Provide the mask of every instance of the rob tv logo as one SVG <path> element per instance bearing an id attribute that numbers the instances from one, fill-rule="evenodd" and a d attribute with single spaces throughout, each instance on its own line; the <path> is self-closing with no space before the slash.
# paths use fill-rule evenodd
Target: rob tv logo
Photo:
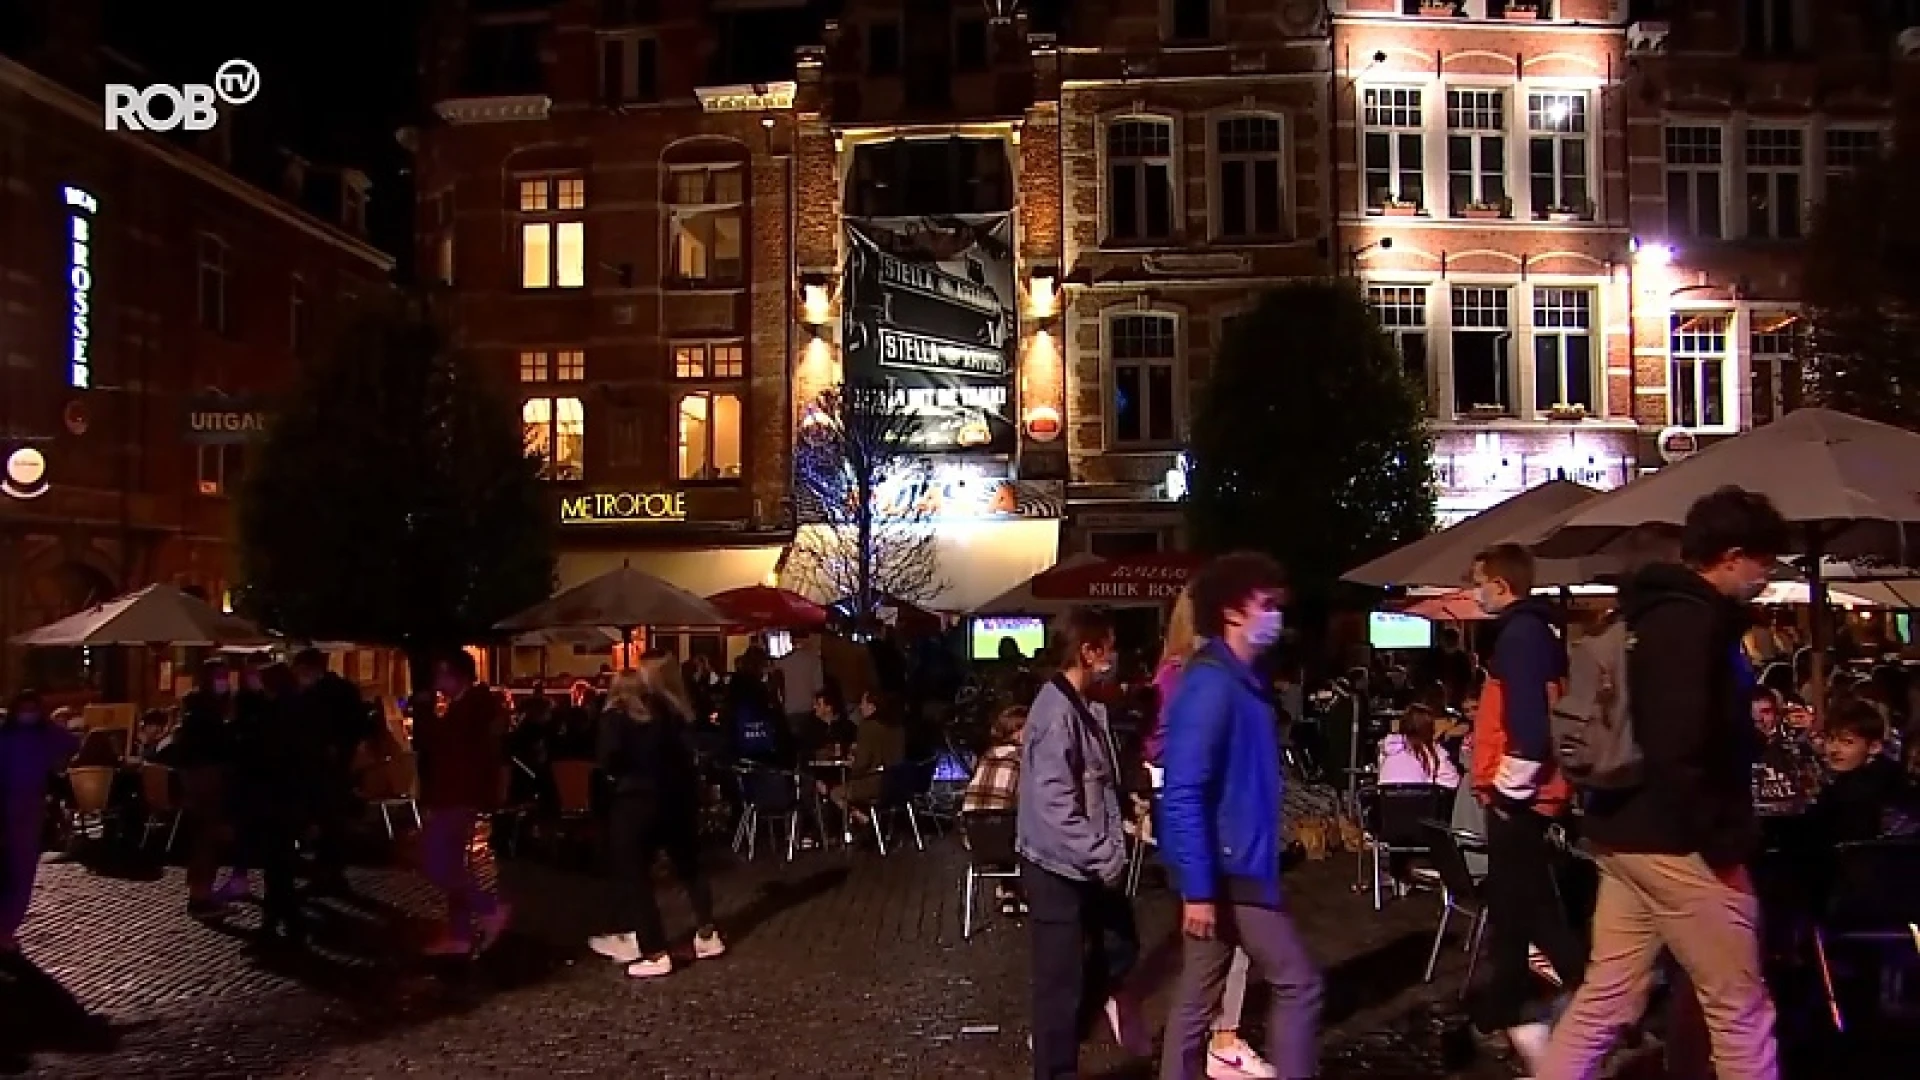
<path id="1" fill-rule="evenodd" d="M 179 129 L 197 133 L 213 129 L 218 119 L 216 103 L 239 107 L 252 101 L 262 88 L 259 69 L 251 62 L 234 58 L 217 68 L 212 85 L 203 84 L 134 86 L 126 83 L 105 85 L 104 130 L 167 132 Z"/>

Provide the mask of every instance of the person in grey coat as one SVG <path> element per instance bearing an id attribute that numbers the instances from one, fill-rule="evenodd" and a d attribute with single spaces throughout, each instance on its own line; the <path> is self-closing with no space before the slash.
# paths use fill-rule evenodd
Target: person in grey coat
<path id="1" fill-rule="evenodd" d="M 1017 850 L 1032 930 L 1032 1019 L 1035 1080 L 1068 1080 L 1079 1077 L 1079 1047 L 1104 1011 L 1117 1039 L 1129 1052 L 1146 1057 L 1153 1048 L 1123 981 L 1138 959 L 1139 945 L 1131 904 L 1121 885 L 1127 866 L 1117 751 L 1102 706 L 1089 704 L 1087 694 L 1095 684 L 1111 677 L 1115 662 L 1114 631 L 1110 618 L 1101 612 L 1078 608 L 1067 617 L 1061 670 L 1040 689 L 1029 712 L 1023 748 L 1017 811 Z"/>

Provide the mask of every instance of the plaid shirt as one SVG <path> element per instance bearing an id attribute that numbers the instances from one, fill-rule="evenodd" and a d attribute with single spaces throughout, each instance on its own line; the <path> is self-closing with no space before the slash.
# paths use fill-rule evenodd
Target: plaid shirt
<path id="1" fill-rule="evenodd" d="M 963 796 L 962 812 L 1011 812 L 1017 808 L 1017 791 L 1020 773 L 1020 748 L 1017 744 L 993 747 L 981 758 Z"/>

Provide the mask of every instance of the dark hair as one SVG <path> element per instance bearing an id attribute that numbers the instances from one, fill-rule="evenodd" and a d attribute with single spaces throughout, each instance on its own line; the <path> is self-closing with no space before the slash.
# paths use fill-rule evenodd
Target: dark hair
<path id="1" fill-rule="evenodd" d="M 30 704 L 44 713 L 44 704 L 41 696 L 37 690 L 23 689 L 14 695 L 10 702 L 4 718 L 4 726 L 11 727 L 18 723 L 21 711 Z"/>
<path id="2" fill-rule="evenodd" d="M 205 659 L 198 668 L 197 688 L 208 693 L 212 692 L 214 682 L 222 675 L 231 675 L 232 667 L 225 659 L 216 656 Z"/>
<path id="3" fill-rule="evenodd" d="M 1680 550 L 1682 561 L 1696 568 L 1712 567 L 1734 551 L 1757 558 L 1770 559 L 1791 549 L 1790 526 L 1765 495 L 1733 486 L 1726 486 L 1697 499 L 1687 513 L 1681 533 Z"/>
<path id="4" fill-rule="evenodd" d="M 1474 556 L 1473 565 L 1486 579 L 1503 581 L 1515 596 L 1523 598 L 1531 594 L 1536 582 L 1535 561 L 1533 555 L 1523 546 L 1513 543 L 1501 543 L 1483 550 Z"/>
<path id="5" fill-rule="evenodd" d="M 1407 708 L 1400 718 L 1399 733 L 1408 749 L 1421 764 L 1430 777 L 1438 772 L 1439 752 L 1435 745 L 1435 737 L 1437 724 L 1434 710 L 1424 703 L 1415 703 Z"/>
<path id="6" fill-rule="evenodd" d="M 260 669 L 261 688 L 268 694 L 274 697 L 281 697 L 295 692 L 298 688 L 292 669 L 289 665 L 273 661 Z"/>
<path id="7" fill-rule="evenodd" d="M 1236 552 L 1213 559 L 1195 575 L 1190 586 L 1193 605 L 1195 634 L 1205 638 L 1218 638 L 1224 634 L 1226 613 L 1240 609 L 1257 591 L 1284 589 L 1287 577 L 1280 565 L 1267 555 L 1256 552 Z"/>
<path id="8" fill-rule="evenodd" d="M 465 682 L 476 682 L 478 677 L 476 663 L 472 654 L 463 649 L 450 652 L 443 658 L 442 663 L 448 673 Z"/>
<path id="9" fill-rule="evenodd" d="M 1080 665 L 1082 650 L 1089 648 L 1103 648 L 1111 645 L 1116 634 L 1111 614 L 1106 609 L 1091 607 L 1075 607 L 1069 611 L 1064 620 L 1062 667 L 1071 668 Z"/>
<path id="10" fill-rule="evenodd" d="M 1010 744 L 1026 724 L 1030 712 L 1026 706 L 1014 705 L 1006 708 L 997 715 L 990 728 L 990 744 L 997 746 Z"/>
<path id="11" fill-rule="evenodd" d="M 1885 742 L 1887 736 L 1887 721 L 1884 713 L 1870 701 L 1854 698 L 1842 702 L 1832 710 L 1826 721 L 1825 729 L 1828 736 L 1839 734 L 1851 735 L 1871 743 Z"/>
<path id="12" fill-rule="evenodd" d="M 310 647 L 301 650 L 292 657 L 291 664 L 294 670 L 312 672 L 324 672 L 328 670 L 328 662 L 324 653 L 320 649 Z"/>

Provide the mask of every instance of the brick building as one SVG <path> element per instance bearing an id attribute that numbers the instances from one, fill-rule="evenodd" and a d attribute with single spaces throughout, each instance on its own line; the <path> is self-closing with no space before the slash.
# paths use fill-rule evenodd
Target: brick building
<path id="1" fill-rule="evenodd" d="M 9 650 L 12 635 L 156 580 L 177 583 L 219 602 L 235 579 L 231 502 L 245 464 L 244 437 L 257 421 L 262 398 L 286 387 L 300 357 L 343 299 L 384 286 L 393 262 L 363 239 L 368 184 L 352 170 L 321 169 L 277 153 L 270 187 L 246 182 L 225 124 L 192 146 L 146 134 L 105 132 L 98 93 L 111 75 L 88 4 L 20 8 L 50 17 L 0 25 L 0 286 L 0 457 L 34 457 L 45 464 L 42 485 L 8 484 L 0 496 L 0 686 L 25 678 L 52 690 L 77 681 L 76 654 Z M 112 669 L 120 659 L 108 649 L 95 658 Z"/>
<path id="2" fill-rule="evenodd" d="M 791 419 L 788 364 L 799 342 L 790 256 L 795 215 L 793 49 L 813 30 L 803 5 L 614 1 L 438 3 L 426 37 L 426 89 L 436 120 L 416 132 L 419 258 L 447 294 L 461 343 L 521 399 L 528 446 L 548 459 L 561 538 L 559 582 L 565 588 L 628 561 L 701 594 L 762 582 L 791 534 L 789 498 Z"/>

